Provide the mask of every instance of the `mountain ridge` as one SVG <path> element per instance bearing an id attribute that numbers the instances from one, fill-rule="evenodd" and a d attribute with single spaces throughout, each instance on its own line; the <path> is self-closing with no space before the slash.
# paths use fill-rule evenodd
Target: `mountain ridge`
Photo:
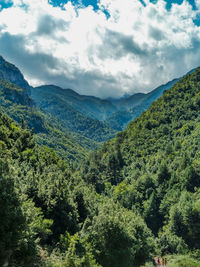
<path id="1" fill-rule="evenodd" d="M 127 208 L 131 210 L 136 210 L 141 214 L 148 226 L 157 238 L 157 241 L 163 255 L 170 253 L 187 253 L 187 248 L 200 250 L 200 246 L 197 240 L 199 225 L 196 218 L 200 218 L 200 209 L 195 206 L 200 200 L 199 196 L 200 184 L 200 171 L 199 167 L 200 159 L 199 141 L 200 131 L 200 67 L 193 72 L 182 77 L 170 90 L 166 90 L 162 96 L 152 104 L 148 110 L 142 113 L 142 115 L 130 123 L 126 130 L 121 132 L 113 139 L 107 142 L 94 154 L 89 159 L 85 164 L 86 168 L 79 171 L 84 174 L 84 178 L 86 182 L 95 186 L 97 192 L 101 194 L 106 193 Z M 98 176 L 98 181 L 93 178 Z"/>
<path id="2" fill-rule="evenodd" d="M 7 62 L 0 54 L 0 78 L 8 80 L 12 83 L 17 85 L 22 88 L 26 89 L 28 94 L 30 95 L 31 87 L 27 81 L 25 80 L 23 75 L 19 69 L 13 64 L 9 62 Z"/>
<path id="3" fill-rule="evenodd" d="M 68 266 L 108 267 L 149 267 L 155 265 L 155 255 L 167 258 L 167 265 L 174 267 L 190 266 L 199 267 L 200 253 L 200 224 L 200 93 L 200 67 L 193 72 L 184 76 L 170 88 L 164 91 L 161 97 L 151 104 L 150 108 L 129 124 L 126 130 L 120 132 L 112 139 L 107 141 L 96 151 L 90 154 L 79 145 L 79 140 L 69 136 L 74 133 L 67 130 L 62 121 L 40 109 L 36 105 L 30 106 L 26 90 L 4 79 L 0 79 L 0 204 L 1 229 L 0 234 L 0 266 L 41 266 L 45 267 Z M 69 164 L 70 159 L 84 159 L 77 165 Z M 26 123 L 37 126 L 35 132 L 26 128 Z M 40 139 L 42 145 L 46 144 L 54 149 L 44 146 L 38 146 L 34 141 Z M 57 155 L 60 147 L 66 152 L 61 158 Z M 11 119 L 7 114 L 11 115 L 21 126 Z M 160 93 L 160 89 L 153 93 Z"/>

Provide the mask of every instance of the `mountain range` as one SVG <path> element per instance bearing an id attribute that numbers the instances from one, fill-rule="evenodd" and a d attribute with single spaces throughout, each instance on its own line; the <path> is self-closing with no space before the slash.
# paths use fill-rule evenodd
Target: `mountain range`
<path id="1" fill-rule="evenodd" d="M 45 144 L 55 149 L 60 155 L 64 155 L 71 159 L 82 158 L 79 153 L 87 153 L 88 150 L 96 149 L 101 143 L 114 137 L 118 131 L 124 130 L 131 121 L 140 115 L 143 111 L 147 110 L 151 103 L 161 96 L 164 90 L 170 89 L 179 79 L 175 79 L 165 84 L 146 94 L 140 93 L 118 99 L 102 99 L 91 96 L 81 95 L 70 89 L 64 89 L 54 85 L 46 85 L 35 87 L 30 86 L 19 69 L 14 65 L 8 62 L 2 57 L 0 57 L 0 70 L 1 86 L 2 90 L 1 95 L 1 105 L 11 117 L 20 122 L 23 117 L 29 128 L 34 128 L 35 133 L 39 144 Z M 54 138 L 56 132 L 58 138 Z"/>
<path id="2" fill-rule="evenodd" d="M 104 100 L 94 97 L 80 95 L 69 89 L 63 89 L 50 84 L 34 88 L 29 85 L 18 68 L 1 58 L 0 73 L 0 217 L 0 266 L 76 267 L 153 267 L 158 257 L 167 259 L 167 267 L 200 267 L 200 149 L 199 145 L 200 135 L 200 67 L 180 78 L 161 86 L 147 94 L 138 94 L 120 99 L 110 99 Z M 133 115 L 134 120 L 127 124 Z M 117 132 L 120 127 L 123 131 Z"/>

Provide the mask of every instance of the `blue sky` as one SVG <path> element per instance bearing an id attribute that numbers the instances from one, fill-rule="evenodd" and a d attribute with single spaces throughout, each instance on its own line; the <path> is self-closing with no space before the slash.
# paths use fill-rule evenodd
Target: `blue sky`
<path id="1" fill-rule="evenodd" d="M 200 0 L 179 0 L 175 1 L 155 0 L 76 0 L 69 1 L 65 0 L 0 0 L 0 55 L 20 68 L 31 85 L 35 86 L 43 84 L 54 84 L 66 88 L 70 88 L 82 94 L 94 95 L 100 97 L 120 97 L 127 93 L 148 92 L 158 86 L 184 74 L 190 70 L 200 65 Z"/>
<path id="2" fill-rule="evenodd" d="M 93 6 L 93 7 L 96 11 L 98 8 L 98 1 L 94 0 L 81 0 L 83 1 L 75 0 L 70 1 L 75 5 L 79 5 L 81 4 L 86 7 L 90 5 Z M 50 0 L 49 2 L 56 6 L 56 5 L 61 6 L 69 1 L 67 0 Z"/>
<path id="3" fill-rule="evenodd" d="M 72 0 L 70 1 L 75 5 L 79 5 L 81 4 L 86 7 L 90 5 L 93 6 L 94 10 L 98 10 L 98 0 Z M 61 6 L 61 7 L 65 4 L 71 0 L 48 0 L 50 1 L 48 2 L 54 6 Z M 165 0 L 166 4 L 166 8 L 169 9 L 170 9 L 172 3 L 182 4 L 183 0 Z M 0 0 L 0 5 L 1 3 L 2 8 L 7 8 L 12 6 L 12 0 L 6 0 L 8 1 L 2 0 Z M 186 0 L 194 7 L 192 8 L 196 8 L 196 5 L 194 0 Z M 157 0 L 151 0 L 151 2 L 156 4 Z M 140 1 L 143 3 L 144 3 L 143 0 Z"/>
<path id="4" fill-rule="evenodd" d="M 75 0 L 71 0 L 71 2 L 75 5 L 80 5 L 80 3 L 87 7 L 89 5 L 93 6 L 96 11 L 98 9 L 98 5 L 97 0 L 81 0 L 83 1 Z M 62 6 L 68 2 L 70 0 L 49 0 L 49 4 L 50 3 L 55 6 Z M 1 4 L 3 8 L 7 8 L 12 6 L 12 0 L 6 0 L 8 1 L 2 0 L 0 0 L 0 4 Z"/>

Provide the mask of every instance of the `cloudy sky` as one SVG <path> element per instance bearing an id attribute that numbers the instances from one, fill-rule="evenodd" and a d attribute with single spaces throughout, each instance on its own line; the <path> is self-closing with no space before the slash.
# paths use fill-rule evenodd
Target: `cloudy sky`
<path id="1" fill-rule="evenodd" d="M 0 0 L 0 54 L 7 60 L 19 67 L 30 84 L 34 86 L 44 84 L 54 84 L 66 88 L 70 88 L 82 94 L 94 95 L 100 97 L 119 97 L 127 93 L 132 94 L 138 92 L 148 92 L 158 86 L 184 74 L 190 70 L 200 65 L 200 0 L 183 1 L 179 0 L 158 1 L 138 0 L 29 0 Z"/>

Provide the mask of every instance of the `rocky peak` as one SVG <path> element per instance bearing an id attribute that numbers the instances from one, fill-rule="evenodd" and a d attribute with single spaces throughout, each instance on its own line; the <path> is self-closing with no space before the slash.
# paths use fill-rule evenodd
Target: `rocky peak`
<path id="1" fill-rule="evenodd" d="M 7 80 L 14 84 L 15 84 L 24 89 L 26 89 L 28 95 L 29 94 L 30 96 L 31 88 L 31 87 L 26 80 L 25 80 L 23 75 L 18 68 L 14 65 L 8 62 L 1 56 L 0 57 L 0 78 L 3 79 Z"/>
<path id="2" fill-rule="evenodd" d="M 33 101 L 32 100 L 28 94 L 26 89 L 25 88 L 21 88 L 15 84 L 12 83 L 5 79 L 0 78 L 0 103 L 2 98 L 2 97 L 7 100 L 8 100 L 17 104 L 30 106 L 30 107 L 34 105 Z"/>

